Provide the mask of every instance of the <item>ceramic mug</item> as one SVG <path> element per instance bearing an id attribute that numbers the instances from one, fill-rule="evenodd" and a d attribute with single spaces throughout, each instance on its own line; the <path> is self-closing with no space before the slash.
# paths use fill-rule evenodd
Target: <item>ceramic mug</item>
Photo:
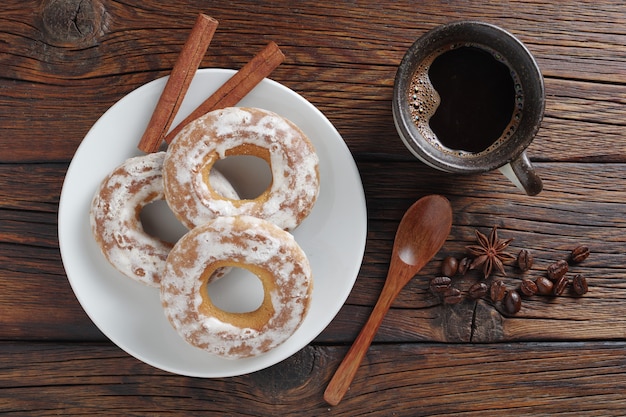
<path id="1" fill-rule="evenodd" d="M 439 26 L 418 39 L 407 51 L 397 71 L 394 87 L 393 106 L 393 117 L 399 136 L 410 151 L 426 164 L 443 171 L 457 173 L 478 173 L 498 169 L 528 195 L 537 195 L 544 188 L 541 181 L 525 152 L 537 133 L 544 113 L 545 97 L 543 77 L 534 58 L 525 46 L 510 33 L 494 25 L 475 21 L 462 21 Z"/>

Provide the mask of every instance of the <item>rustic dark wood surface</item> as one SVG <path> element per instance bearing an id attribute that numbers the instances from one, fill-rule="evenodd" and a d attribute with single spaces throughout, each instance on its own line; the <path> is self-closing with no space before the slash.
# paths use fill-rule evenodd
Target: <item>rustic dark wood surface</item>
<path id="1" fill-rule="evenodd" d="M 304 2 L 210 1 L 5 0 L 0 11 L 0 413 L 15 415 L 294 415 L 304 416 L 407 415 L 626 415 L 626 208 L 626 5 L 620 0 L 529 2 L 449 1 L 326 1 Z M 202 67 L 239 68 L 272 39 L 288 57 L 271 77 L 305 96 L 335 124 L 354 156 L 361 173 L 368 206 L 368 240 L 361 270 L 347 303 L 326 330 L 296 355 L 266 370 L 234 378 L 200 379 L 173 375 L 151 367 L 124 353 L 99 332 L 80 307 L 65 276 L 57 239 L 57 210 L 64 176 L 73 154 L 88 130 L 107 108 L 138 86 L 168 74 L 199 11 L 212 16 L 221 22 Z M 437 172 L 416 161 L 403 146 L 394 129 L 390 104 L 395 70 L 407 47 L 418 37 L 436 25 L 459 19 L 477 19 L 501 25 L 519 37 L 536 57 L 545 77 L 547 100 L 543 127 L 528 151 L 546 185 L 539 197 L 525 197 L 498 173 L 465 177 Z M 593 254 L 575 270 L 588 277 L 590 292 L 583 297 L 531 297 L 514 317 L 485 301 L 445 306 L 426 288 L 445 255 L 462 255 L 476 228 L 486 233 L 497 224 L 503 237 L 514 237 L 511 252 L 528 247 L 535 255 L 535 264 L 528 276 L 539 276 L 548 264 L 564 257 L 579 243 L 589 245 Z M 452 233 L 440 253 L 399 295 L 342 404 L 331 409 L 322 399 L 323 390 L 373 307 L 385 277 L 396 227 L 405 209 L 420 196 L 438 192 L 449 198 L 455 211 Z M 515 286 L 521 275 L 510 268 L 506 283 Z M 461 287 L 476 278 L 471 276 L 456 282 Z"/>

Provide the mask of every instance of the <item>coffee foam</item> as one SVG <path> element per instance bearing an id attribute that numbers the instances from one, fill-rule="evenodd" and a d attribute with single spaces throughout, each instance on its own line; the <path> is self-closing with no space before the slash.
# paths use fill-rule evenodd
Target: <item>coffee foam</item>
<path id="1" fill-rule="evenodd" d="M 503 56 L 497 52 L 485 46 L 469 43 L 461 43 L 444 46 L 438 49 L 426 57 L 418 66 L 411 79 L 408 94 L 408 101 L 412 120 L 421 135 L 437 150 L 444 153 L 467 158 L 482 156 L 491 152 L 499 147 L 513 135 L 517 129 L 521 120 L 524 101 L 523 92 L 519 78 L 515 71 L 509 70 L 514 83 L 515 93 L 515 107 L 510 122 L 504 130 L 502 135 L 494 141 L 494 143 L 484 150 L 477 153 L 456 149 L 450 149 L 441 143 L 430 126 L 429 121 L 435 113 L 441 102 L 441 97 L 432 84 L 429 75 L 430 67 L 437 57 L 448 51 L 463 47 L 474 47 L 487 51 L 498 61 L 502 62 L 510 69 L 511 67 Z"/>

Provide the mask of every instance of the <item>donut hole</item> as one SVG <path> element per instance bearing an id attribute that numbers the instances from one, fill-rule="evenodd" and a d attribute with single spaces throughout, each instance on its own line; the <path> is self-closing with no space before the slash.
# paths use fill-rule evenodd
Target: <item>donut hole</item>
<path id="1" fill-rule="evenodd" d="M 272 175 L 269 163 L 263 158 L 252 155 L 232 155 L 216 161 L 212 168 L 217 169 L 226 177 L 242 199 L 255 199 L 268 190 L 272 183 Z"/>
<path id="2" fill-rule="evenodd" d="M 174 244 L 189 230 L 179 221 L 175 216 L 167 204 L 165 200 L 157 200 L 148 204 L 142 208 L 139 214 L 139 218 L 143 227 L 145 233 L 157 239 Z"/>
<path id="3" fill-rule="evenodd" d="M 207 294 L 214 306 L 226 313 L 248 313 L 253 312 L 259 309 L 263 303 L 265 295 L 263 285 L 258 276 L 246 268 L 236 267 L 232 267 L 232 270 L 224 277 L 213 281 L 207 284 L 206 288 Z"/>

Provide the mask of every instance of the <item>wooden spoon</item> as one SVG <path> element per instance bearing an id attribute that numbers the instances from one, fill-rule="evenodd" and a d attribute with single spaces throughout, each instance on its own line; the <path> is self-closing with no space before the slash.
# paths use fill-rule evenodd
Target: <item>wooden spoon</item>
<path id="1" fill-rule="evenodd" d="M 380 296 L 369 318 L 331 380 L 324 394 L 324 400 L 331 405 L 337 405 L 342 399 L 349 387 L 363 358 L 367 351 L 386 313 L 401 290 L 431 259 L 441 248 L 450 232 L 452 221 L 452 210 L 449 202 L 445 197 L 438 195 L 431 195 L 422 198 L 413 204 L 404 215 L 397 229 L 388 274 Z"/>

